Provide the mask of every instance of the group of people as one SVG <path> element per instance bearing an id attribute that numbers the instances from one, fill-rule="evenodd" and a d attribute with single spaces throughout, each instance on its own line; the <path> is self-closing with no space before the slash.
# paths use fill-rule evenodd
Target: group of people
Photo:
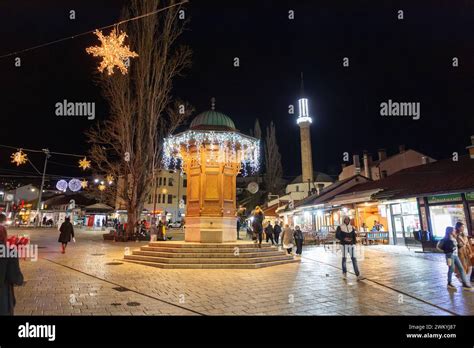
<path id="1" fill-rule="evenodd" d="M 437 245 L 438 249 L 444 252 L 448 268 L 447 282 L 448 281 L 447 287 L 450 289 L 457 289 L 452 283 L 452 276 L 454 272 L 457 278 L 461 281 L 464 289 L 470 291 L 472 290 L 471 282 L 474 281 L 474 276 L 472 273 L 472 263 L 473 251 L 464 226 L 463 222 L 457 222 L 454 227 L 450 226 L 446 228 L 445 234 L 444 238 L 439 241 Z"/>
<path id="2" fill-rule="evenodd" d="M 285 250 L 286 248 L 288 254 L 293 254 L 293 249 L 296 245 L 296 255 L 301 257 L 303 245 L 304 236 L 299 226 L 295 226 L 294 232 L 287 223 L 283 229 L 277 221 L 273 226 L 270 221 L 266 223 L 264 228 L 264 223 L 265 217 L 262 209 L 258 205 L 254 211 L 252 223 L 252 237 L 260 248 L 263 240 L 263 235 L 265 232 L 265 238 L 267 243 L 271 242 L 272 245 L 281 245 Z"/>

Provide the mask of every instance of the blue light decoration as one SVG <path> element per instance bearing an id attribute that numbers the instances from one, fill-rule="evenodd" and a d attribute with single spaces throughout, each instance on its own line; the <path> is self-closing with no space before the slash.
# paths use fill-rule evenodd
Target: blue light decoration
<path id="1" fill-rule="evenodd" d="M 70 180 L 68 186 L 71 191 L 76 192 L 80 191 L 81 187 L 82 189 L 82 184 L 80 180 L 73 178 L 75 179 Z"/>
<path id="2" fill-rule="evenodd" d="M 56 187 L 59 191 L 66 192 L 68 187 L 68 184 L 66 180 L 59 180 L 56 185 Z"/>

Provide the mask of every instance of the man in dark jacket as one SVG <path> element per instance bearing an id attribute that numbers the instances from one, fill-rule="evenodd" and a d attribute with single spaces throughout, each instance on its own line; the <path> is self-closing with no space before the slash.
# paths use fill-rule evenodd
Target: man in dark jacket
<path id="1" fill-rule="evenodd" d="M 273 229 L 275 243 L 278 245 L 279 243 L 279 238 L 280 234 L 282 231 L 281 227 L 278 222 L 275 222 L 275 225 Z"/>
<path id="2" fill-rule="evenodd" d="M 349 253 L 353 264 L 354 271 L 359 281 L 365 278 L 360 275 L 354 249 L 356 242 L 356 235 L 355 228 L 352 226 L 350 218 L 347 216 L 343 218 L 343 223 L 337 227 L 336 232 L 336 237 L 339 241 L 341 246 L 342 256 L 342 265 L 343 275 L 344 279 L 347 279 L 346 254 Z"/>
<path id="3" fill-rule="evenodd" d="M 266 241 L 268 243 L 270 239 L 273 246 L 274 244 L 275 246 L 274 235 L 274 230 L 272 224 L 271 226 L 271 222 L 268 222 L 267 226 L 265 227 Z"/>
<path id="4" fill-rule="evenodd" d="M 62 244 L 62 248 L 61 252 L 64 254 L 68 243 L 71 241 L 71 237 L 75 242 L 74 235 L 74 231 L 73 226 L 70 221 L 70 217 L 66 217 L 60 228 L 60 235 L 58 241 Z"/>
<path id="5" fill-rule="evenodd" d="M 300 226 L 296 226 L 295 228 L 294 237 L 296 245 L 296 254 L 297 256 L 301 256 L 302 252 L 302 248 L 304 240 L 304 235 L 300 228 Z"/>

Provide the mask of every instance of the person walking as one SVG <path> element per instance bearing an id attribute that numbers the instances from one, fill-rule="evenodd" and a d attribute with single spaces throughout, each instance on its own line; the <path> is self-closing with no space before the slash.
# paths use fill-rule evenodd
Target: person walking
<path id="1" fill-rule="evenodd" d="M 0 257 L 0 316 L 10 316 L 14 315 L 14 308 L 16 304 L 16 300 L 14 292 L 14 286 L 19 286 L 23 285 L 24 280 L 19 263 L 19 257 L 9 256 L 11 257 Z M 0 213 L 0 225 L 4 231 L 0 237 L 0 243 L 3 248 L 7 248 L 6 229 L 3 225 L 6 220 L 6 216 Z"/>
<path id="2" fill-rule="evenodd" d="M 351 220 L 347 215 L 343 219 L 343 223 L 337 227 L 336 232 L 336 238 L 340 243 L 342 254 L 342 264 L 343 278 L 347 280 L 347 266 L 346 264 L 347 259 L 346 257 L 348 253 L 352 261 L 354 272 L 356 275 L 358 281 L 365 279 L 360 273 L 358 266 L 357 260 L 355 256 L 356 234 L 354 226 L 351 224 Z"/>
<path id="3" fill-rule="evenodd" d="M 258 247 L 261 248 L 262 240 L 263 236 L 263 225 L 264 215 L 262 210 L 258 205 L 255 209 L 253 217 L 252 228 L 253 226 L 253 231 L 256 235 L 257 239 L 256 238 L 256 243 L 258 243 Z"/>
<path id="4" fill-rule="evenodd" d="M 300 226 L 296 226 L 295 229 L 294 236 L 296 247 L 296 255 L 300 257 L 301 257 L 302 253 L 302 249 L 304 240 L 304 236 L 302 230 L 301 232 Z"/>
<path id="5" fill-rule="evenodd" d="M 275 243 L 278 245 L 279 243 L 279 238 L 282 231 L 280 226 L 278 222 L 279 221 L 276 221 L 273 230 Z"/>
<path id="6" fill-rule="evenodd" d="M 74 231 L 73 226 L 70 221 L 70 217 L 66 217 L 64 222 L 61 225 L 59 231 L 60 231 L 60 235 L 58 241 L 62 244 L 61 249 L 61 253 L 64 254 L 68 243 L 71 241 L 71 237 L 74 242 L 75 242 Z"/>
<path id="7" fill-rule="evenodd" d="M 284 249 L 286 249 L 288 254 L 292 254 L 292 250 L 294 246 L 294 233 L 291 229 L 287 223 L 285 227 L 282 232 L 281 237 L 281 244 Z"/>
<path id="8" fill-rule="evenodd" d="M 266 240 L 267 244 L 269 241 L 270 240 L 273 246 L 274 244 L 275 246 L 274 236 L 274 232 L 273 225 L 272 227 L 270 220 L 265 228 Z"/>
<path id="9" fill-rule="evenodd" d="M 457 268 L 460 274 L 461 281 L 463 285 L 463 289 L 470 291 L 472 290 L 472 286 L 468 281 L 462 264 L 459 257 L 459 249 L 457 240 L 456 236 L 456 232 L 454 228 L 449 225 L 446 229 L 444 238 L 439 241 L 437 245 L 437 248 L 445 253 L 448 270 L 448 283 L 447 285 L 448 289 L 457 289 L 452 283 L 452 275 L 454 272 L 455 268 Z"/>
<path id="10" fill-rule="evenodd" d="M 459 258 L 466 274 L 467 278 L 472 277 L 472 266 L 471 259 L 473 255 L 472 247 L 465 231 L 464 223 L 458 221 L 455 226 L 455 233 L 459 249 Z M 455 268 L 456 275 L 459 280 L 460 272 Z"/>
<path id="11" fill-rule="evenodd" d="M 164 241 L 165 239 L 164 229 L 164 225 L 161 219 L 160 219 L 158 223 L 157 230 L 157 240 L 160 241 Z"/>

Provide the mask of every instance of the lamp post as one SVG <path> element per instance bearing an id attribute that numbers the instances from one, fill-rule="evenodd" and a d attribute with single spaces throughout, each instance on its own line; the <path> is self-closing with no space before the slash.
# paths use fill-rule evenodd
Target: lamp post
<path id="1" fill-rule="evenodd" d="M 43 190 L 44 186 L 45 176 L 47 165 L 48 158 L 51 156 L 49 150 L 50 149 L 42 149 L 42 150 L 45 154 L 45 159 L 43 171 L 41 184 L 38 198 L 37 207 L 36 218 L 36 222 L 35 226 L 38 227 L 40 222 L 40 218 L 39 217 L 41 202 Z"/>

